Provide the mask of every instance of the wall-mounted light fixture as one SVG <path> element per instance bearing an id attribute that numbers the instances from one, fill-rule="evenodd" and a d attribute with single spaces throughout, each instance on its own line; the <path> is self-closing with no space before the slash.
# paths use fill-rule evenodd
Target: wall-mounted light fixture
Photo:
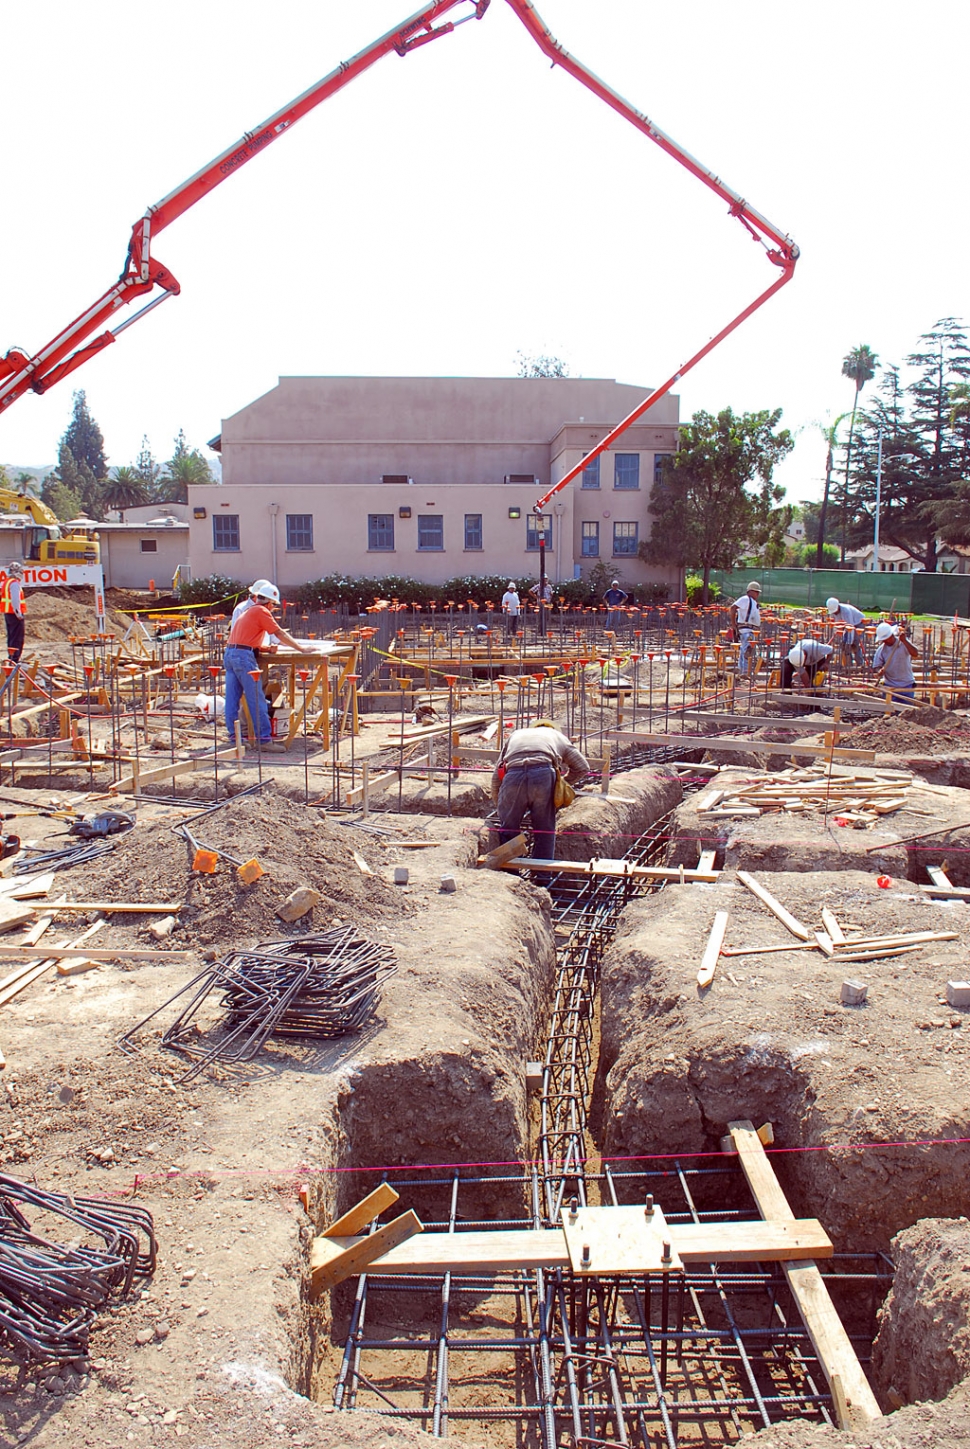
<path id="1" fill-rule="evenodd" d="M 510 507 L 508 510 L 508 518 L 515 521 L 521 517 L 521 507 Z"/>
<path id="2" fill-rule="evenodd" d="M 403 506 L 399 508 L 399 518 L 404 519 L 409 519 L 412 514 L 412 509 L 408 506 Z"/>

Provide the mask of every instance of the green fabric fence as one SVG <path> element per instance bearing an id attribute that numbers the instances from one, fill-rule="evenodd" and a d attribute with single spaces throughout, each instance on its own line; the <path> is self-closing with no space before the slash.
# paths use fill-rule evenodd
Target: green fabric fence
<path id="1" fill-rule="evenodd" d="M 824 570 L 788 568 L 755 568 L 743 571 L 713 572 L 711 577 L 721 586 L 721 600 L 730 601 L 744 593 L 748 582 L 756 579 L 762 586 L 761 603 L 781 603 L 812 609 L 824 608 L 825 600 L 833 595 L 866 611 L 885 611 L 953 613 L 955 605 L 939 608 L 914 608 L 912 601 L 915 581 L 924 577 L 936 580 L 941 584 L 964 583 L 964 598 L 970 586 L 970 578 L 902 573 L 877 573 L 849 570 Z"/>

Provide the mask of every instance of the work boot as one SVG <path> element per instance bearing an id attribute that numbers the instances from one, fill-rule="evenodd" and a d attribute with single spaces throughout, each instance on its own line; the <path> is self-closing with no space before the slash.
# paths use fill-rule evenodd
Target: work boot
<path id="1" fill-rule="evenodd" d="M 259 746 L 251 745 L 247 747 L 247 753 L 274 754 L 282 754 L 286 752 L 286 747 L 283 742 L 275 740 L 261 741 Z"/>

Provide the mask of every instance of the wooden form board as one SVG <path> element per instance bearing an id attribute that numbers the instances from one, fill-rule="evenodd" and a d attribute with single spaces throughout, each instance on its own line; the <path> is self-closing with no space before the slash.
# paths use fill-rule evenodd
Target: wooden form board
<path id="1" fill-rule="evenodd" d="M 693 869 L 682 867 L 645 867 L 632 865 L 629 861 L 621 859 L 596 859 L 586 862 L 553 859 L 553 860 L 526 857 L 516 857 L 497 864 L 498 868 L 587 875 L 660 880 L 668 880 L 674 883 L 716 883 L 720 876 L 720 871 Z M 493 852 L 491 857 L 480 857 L 479 864 L 485 864 L 498 853 Z"/>
<path id="2" fill-rule="evenodd" d="M 562 1229 L 530 1230 L 462 1231 L 451 1234 L 420 1232 L 370 1260 L 367 1272 L 382 1276 L 452 1273 L 475 1275 L 517 1269 L 570 1268 L 570 1253 Z M 672 1252 L 681 1263 L 794 1261 L 831 1256 L 832 1242 L 816 1219 L 666 1225 Z M 311 1282 L 317 1267 L 330 1280 L 320 1286 L 329 1286 L 361 1269 L 351 1268 L 337 1279 L 336 1252 L 354 1252 L 370 1241 L 369 1237 L 320 1237 L 313 1241 L 310 1258 Z M 603 1213 L 630 1211 L 608 1207 L 594 1210 Z M 616 1271 L 631 1272 L 629 1266 Z"/>
<path id="3" fill-rule="evenodd" d="M 795 937 L 804 942 L 812 940 L 812 933 L 805 927 L 768 891 L 747 872 L 738 869 L 736 878 L 768 908 Z"/>
<path id="4" fill-rule="evenodd" d="M 197 958 L 192 952 L 183 950 L 139 950 L 120 948 L 109 948 L 83 952 L 86 959 L 109 962 L 117 960 L 140 960 L 182 964 L 194 962 Z M 37 958 L 38 948 L 0 945 L 0 961 L 27 961 Z M 77 946 L 58 948 L 44 946 L 40 948 L 51 960 L 78 955 Z"/>
<path id="5" fill-rule="evenodd" d="M 709 986 L 713 980 L 727 927 L 729 916 L 728 911 L 717 911 L 697 976 L 698 986 L 702 988 Z"/>
<path id="6" fill-rule="evenodd" d="M 872 764 L 875 759 L 875 750 L 860 750 L 804 745 L 793 742 L 783 744 L 741 737 L 734 738 L 697 736 L 681 733 L 666 734 L 635 731 L 610 730 L 609 738 L 626 742 L 659 746 L 702 749 L 713 753 L 741 751 L 757 754 L 788 757 L 797 755 L 828 759 L 831 755 L 840 760 L 855 760 Z M 766 726 L 772 722 L 765 720 Z"/>
<path id="7" fill-rule="evenodd" d="M 847 732 L 856 726 L 839 721 L 833 716 L 828 716 L 824 719 L 807 720 L 774 712 L 768 715 L 744 715 L 724 712 L 708 713 L 687 711 L 676 717 L 690 722 L 725 726 L 785 728 L 800 734 L 820 734 L 826 729 L 833 729 L 839 732 Z"/>
<path id="8" fill-rule="evenodd" d="M 849 1338 L 838 1316 L 821 1275 L 814 1263 L 782 1260 L 782 1267 L 804 1324 L 833 1393 L 840 1428 L 860 1430 L 872 1420 L 882 1418 L 881 1412 Z M 730 1135 L 756 1204 L 763 1217 L 774 1224 L 793 1219 L 793 1214 L 756 1131 L 750 1120 L 728 1123 Z M 845 1400 L 839 1403 L 839 1386 Z"/>
<path id="9" fill-rule="evenodd" d="M 140 770 L 118 780 L 109 787 L 112 792 L 128 794 L 139 790 L 143 785 L 160 781 L 195 771 L 202 771 L 214 765 L 215 761 L 238 760 L 244 759 L 241 746 L 232 746 L 214 753 L 210 753 L 188 760 L 172 762 L 166 765 L 148 770 Z"/>

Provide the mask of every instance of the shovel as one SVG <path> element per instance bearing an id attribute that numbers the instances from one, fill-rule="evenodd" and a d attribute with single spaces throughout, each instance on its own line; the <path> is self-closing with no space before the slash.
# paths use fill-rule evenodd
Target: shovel
<path id="1" fill-rule="evenodd" d="M 258 861 L 254 858 L 244 862 L 226 852 L 202 844 L 184 825 L 178 828 L 195 852 L 191 870 L 199 873 L 212 874 L 216 872 L 218 860 L 222 858 L 235 866 L 237 877 L 243 884 L 251 884 L 258 880 L 264 872 Z"/>

